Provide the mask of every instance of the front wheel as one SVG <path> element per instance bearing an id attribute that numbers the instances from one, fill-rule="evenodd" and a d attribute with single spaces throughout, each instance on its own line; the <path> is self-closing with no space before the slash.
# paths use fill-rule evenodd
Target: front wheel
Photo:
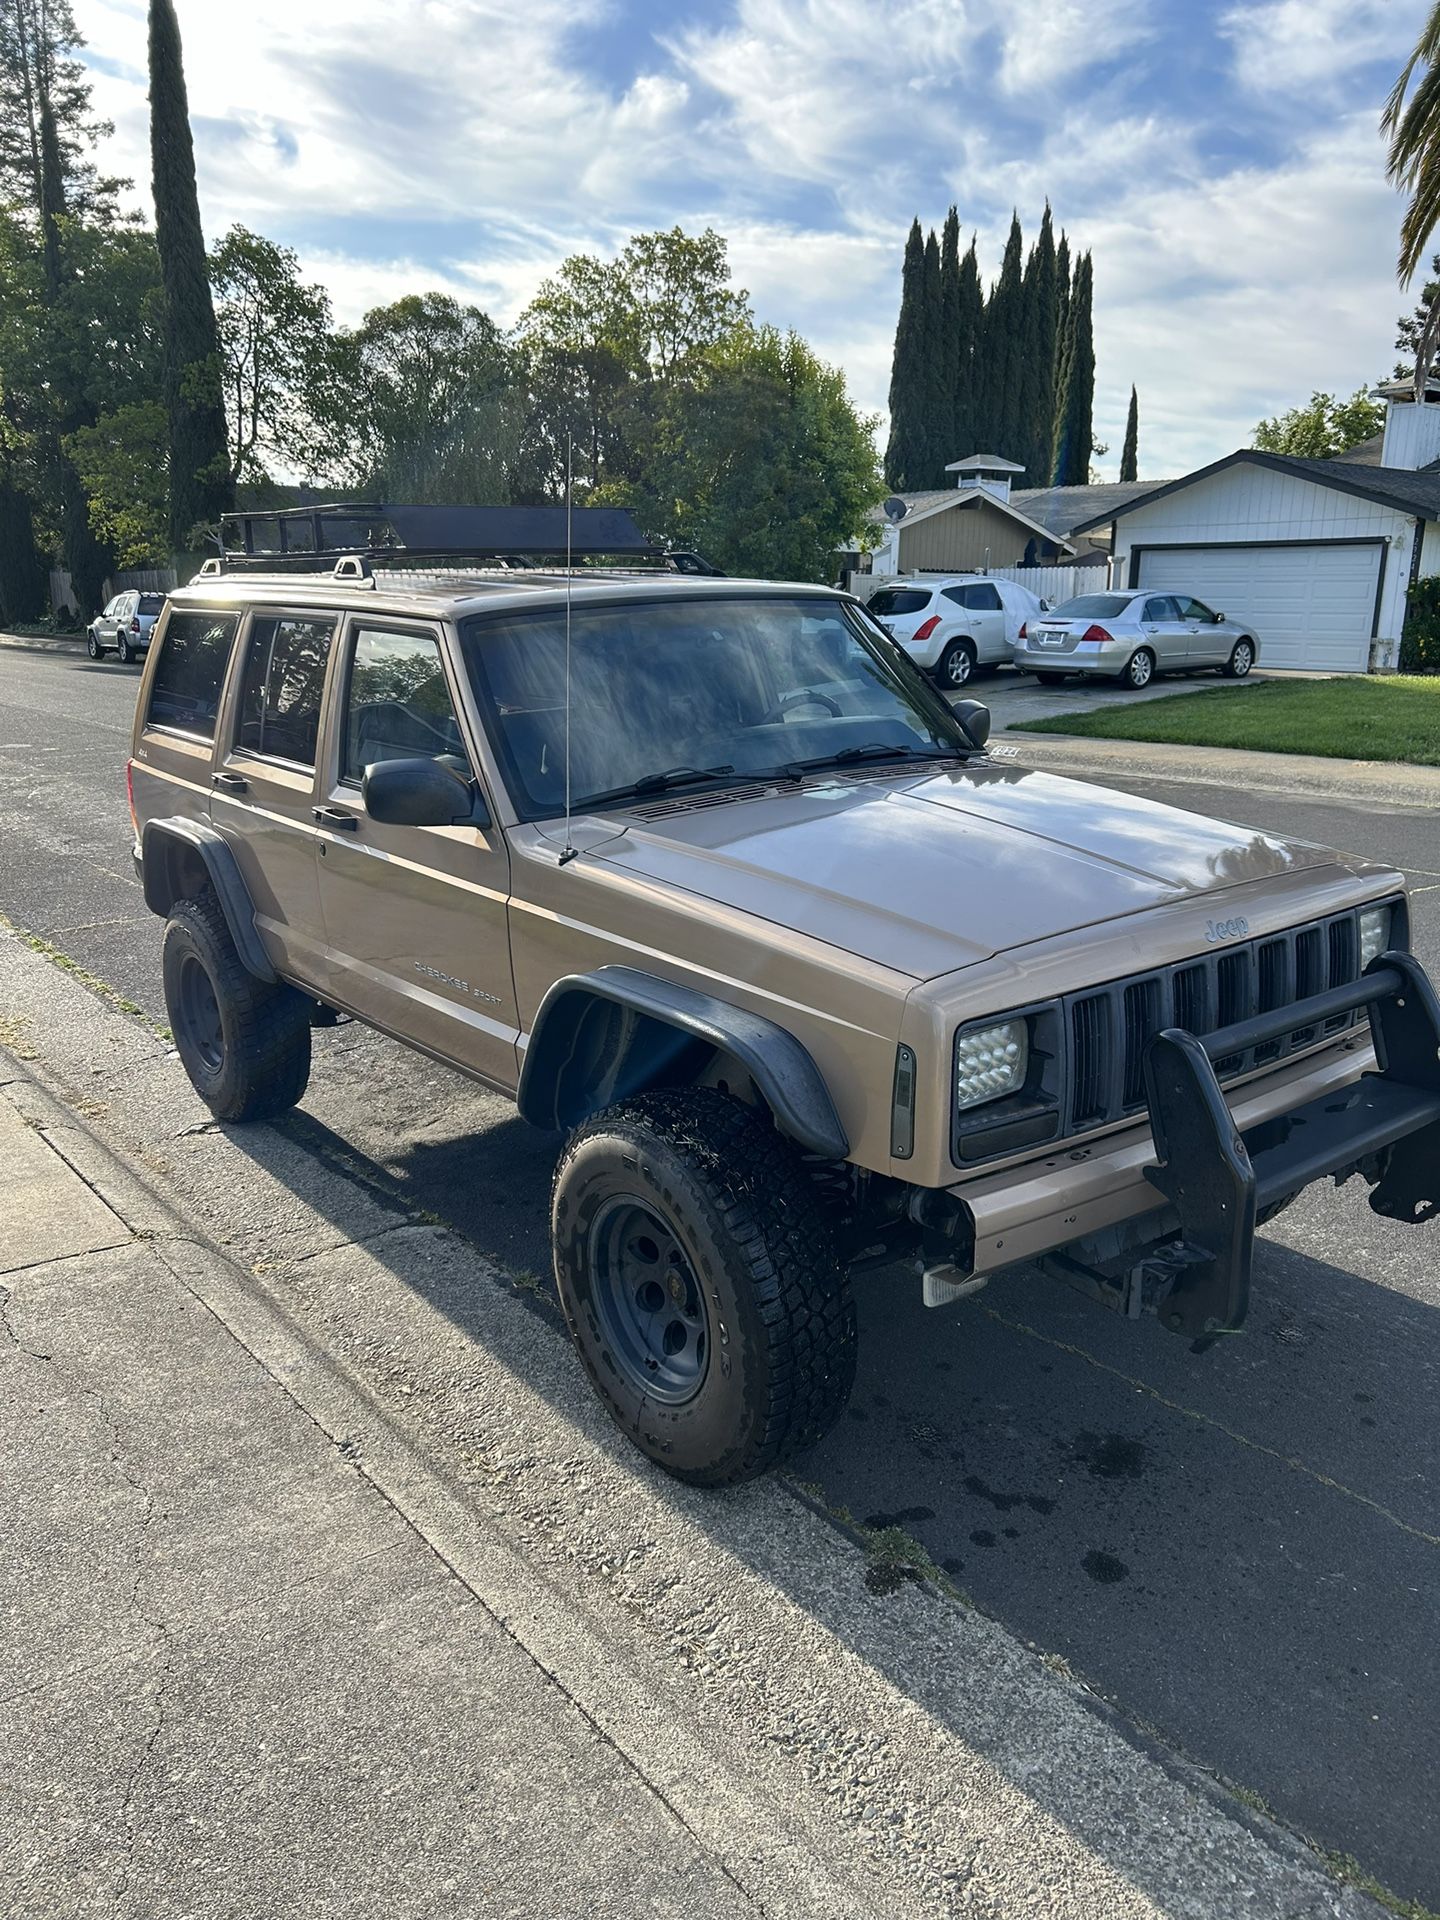
<path id="1" fill-rule="evenodd" d="M 1155 659 L 1148 649 L 1141 648 L 1132 655 L 1120 677 L 1123 684 L 1133 690 L 1140 690 L 1147 686 L 1152 680 L 1155 668 Z"/>
<path id="2" fill-rule="evenodd" d="M 552 1235 L 558 1291 L 570 1331 L 592 1383 L 615 1422 L 647 1457 L 680 1479 L 706 1486 L 734 1484 L 757 1476 L 825 1433 L 845 1406 L 855 1374 L 855 1311 L 822 1201 L 797 1151 L 775 1130 L 769 1115 L 710 1088 L 648 1092 L 596 1117 L 572 1135 L 557 1169 L 552 1198 Z"/>
<path id="3" fill-rule="evenodd" d="M 242 964 L 217 899 L 209 894 L 176 902 L 167 921 L 162 951 L 162 977 L 169 1020 L 179 1057 L 198 1093 L 218 1119 L 236 1123 L 269 1119 L 297 1103 L 303 1094 L 310 1074 L 310 1002 L 289 986 L 260 982 Z"/>
<path id="4" fill-rule="evenodd" d="M 947 690 L 955 690 L 967 685 L 976 668 L 976 654 L 973 645 L 967 640 L 960 639 L 950 642 L 945 648 L 935 669 L 935 676 L 940 685 Z"/>
<path id="5" fill-rule="evenodd" d="M 1248 639 L 1241 639 L 1234 647 L 1228 661 L 1221 669 L 1223 676 L 1238 679 L 1248 676 L 1254 663 L 1254 646 Z"/>

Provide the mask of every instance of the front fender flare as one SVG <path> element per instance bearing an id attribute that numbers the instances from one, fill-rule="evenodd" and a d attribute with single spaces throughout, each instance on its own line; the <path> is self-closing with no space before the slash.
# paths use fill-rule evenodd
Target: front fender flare
<path id="1" fill-rule="evenodd" d="M 254 977 L 270 985 L 278 980 L 256 928 L 253 904 L 231 847 L 213 827 L 180 816 L 146 821 L 142 834 L 140 868 L 146 906 L 155 914 L 167 917 L 177 896 L 170 850 L 179 845 L 199 858 L 220 905 L 241 962 Z"/>
<path id="2" fill-rule="evenodd" d="M 794 1035 L 764 1017 L 700 991 L 619 965 L 558 979 L 543 998 L 527 1047 L 516 1101 L 524 1119 L 552 1130 L 575 1125 L 588 1116 L 584 1101 L 566 1097 L 565 1076 L 586 1014 L 600 1002 L 627 1011 L 640 1021 L 709 1046 L 741 1064 L 770 1109 L 778 1129 L 807 1150 L 834 1161 L 847 1158 L 850 1144 L 824 1079 L 808 1051 Z M 644 1081 L 627 1086 L 626 1092 L 640 1091 Z"/>

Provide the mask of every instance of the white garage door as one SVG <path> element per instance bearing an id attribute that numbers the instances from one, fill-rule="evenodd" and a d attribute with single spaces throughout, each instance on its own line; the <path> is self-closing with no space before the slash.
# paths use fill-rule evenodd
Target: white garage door
<path id="1" fill-rule="evenodd" d="M 1235 620 L 1254 625 L 1260 640 L 1260 666 L 1363 672 L 1367 668 L 1381 558 L 1379 545 L 1300 544 L 1278 543 L 1274 546 L 1225 548 L 1157 548 L 1141 551 L 1139 585 L 1188 592 Z"/>

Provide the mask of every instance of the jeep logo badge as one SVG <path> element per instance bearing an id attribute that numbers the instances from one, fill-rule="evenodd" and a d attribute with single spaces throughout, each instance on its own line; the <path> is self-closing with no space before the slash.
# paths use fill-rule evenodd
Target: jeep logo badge
<path id="1" fill-rule="evenodd" d="M 1206 939 L 1208 943 L 1215 943 L 1246 936 L 1250 931 L 1248 919 L 1241 915 L 1221 921 L 1208 920 L 1206 927 Z"/>

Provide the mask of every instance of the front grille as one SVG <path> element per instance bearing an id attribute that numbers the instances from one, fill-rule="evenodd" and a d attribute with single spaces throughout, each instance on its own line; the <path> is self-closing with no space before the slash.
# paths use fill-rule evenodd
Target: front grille
<path id="1" fill-rule="evenodd" d="M 1355 980 L 1359 973 L 1358 913 L 1350 911 L 1261 940 L 1231 945 L 1178 965 L 1122 980 L 1068 998 L 1065 1022 L 1070 1044 L 1068 1098 L 1069 1131 L 1078 1132 L 1132 1115 L 1144 1107 L 1143 1053 L 1151 1035 L 1172 1026 L 1201 1035 Z M 1224 1081 L 1269 1064 L 1353 1024 L 1354 1014 L 1299 1028 L 1278 1040 L 1216 1060 L 1216 1076 Z"/>

